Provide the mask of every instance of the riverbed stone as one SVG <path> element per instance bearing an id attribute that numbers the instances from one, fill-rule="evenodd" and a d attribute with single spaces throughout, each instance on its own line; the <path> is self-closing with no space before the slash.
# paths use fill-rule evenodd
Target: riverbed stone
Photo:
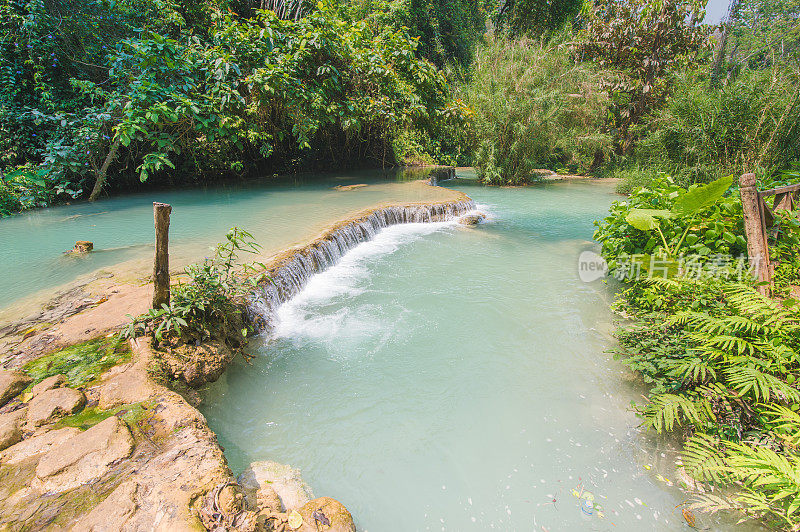
<path id="1" fill-rule="evenodd" d="M 19 394 L 22 390 L 26 388 L 32 379 L 20 371 L 16 371 L 0 370 L 0 406 L 4 405 Z"/>
<path id="2" fill-rule="evenodd" d="M 468 214 L 464 215 L 458 220 L 460 224 L 465 225 L 476 225 L 480 223 L 486 216 L 482 213 L 476 213 L 472 214 Z"/>
<path id="3" fill-rule="evenodd" d="M 110 466 L 115 462 L 130 456 L 134 446 L 134 441 L 125 422 L 115 416 L 111 416 L 88 430 L 76 435 L 52 449 L 40 459 L 36 469 L 36 476 L 40 483 L 37 487 L 47 492 L 60 492 L 72 489 L 99 478 L 109 471 Z"/>
<path id="4" fill-rule="evenodd" d="M 21 441 L 0 452 L 0 461 L 5 465 L 12 465 L 20 463 L 31 457 L 48 452 L 52 448 L 59 445 L 67 440 L 80 433 L 80 429 L 69 427 L 66 428 L 47 431 L 43 429 L 32 436 Z"/>
<path id="5" fill-rule="evenodd" d="M 36 396 L 31 400 L 28 410 L 27 420 L 30 427 L 37 427 L 54 421 L 62 417 L 76 413 L 86 404 L 86 398 L 82 392 L 69 388 L 56 388 L 44 392 Z"/>
<path id="6" fill-rule="evenodd" d="M 34 396 L 39 395 L 47 391 L 54 389 L 59 388 L 65 385 L 66 381 L 65 376 L 61 374 L 57 374 L 47 378 L 38 383 L 39 384 L 34 385 L 31 391 Z"/>
<path id="7" fill-rule="evenodd" d="M 303 519 L 303 524 L 296 532 L 316 532 L 323 529 L 327 532 L 356 532 L 356 528 L 351 514 L 339 501 L 329 497 L 321 497 L 308 502 L 298 510 Z"/>
<path id="8" fill-rule="evenodd" d="M 239 476 L 239 483 L 247 490 L 257 490 L 262 489 L 266 490 L 257 498 L 266 499 L 270 496 L 267 487 L 272 489 L 277 494 L 283 511 L 297 510 L 313 498 L 313 494 L 309 486 L 302 480 L 299 470 L 295 469 L 290 466 L 271 461 L 252 462 L 249 467 Z"/>
<path id="9" fill-rule="evenodd" d="M 22 428 L 26 414 L 26 408 L 18 410 L 0 415 L 0 451 L 1 451 L 21 441 L 22 437 Z"/>

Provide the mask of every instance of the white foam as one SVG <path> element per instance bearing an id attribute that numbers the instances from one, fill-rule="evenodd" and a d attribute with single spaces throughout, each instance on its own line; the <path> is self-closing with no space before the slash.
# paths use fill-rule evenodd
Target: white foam
<path id="1" fill-rule="evenodd" d="M 389 226 L 378 233 L 371 240 L 361 243 L 346 253 L 339 262 L 325 271 L 313 276 L 299 293 L 276 310 L 274 337 L 309 337 L 318 339 L 351 337 L 362 337 L 380 330 L 374 310 L 346 307 L 331 313 L 320 311 L 320 307 L 340 298 L 357 296 L 365 291 L 365 285 L 370 273 L 369 264 L 393 253 L 402 246 L 445 228 L 455 226 L 457 221 L 428 223 L 408 223 Z"/>

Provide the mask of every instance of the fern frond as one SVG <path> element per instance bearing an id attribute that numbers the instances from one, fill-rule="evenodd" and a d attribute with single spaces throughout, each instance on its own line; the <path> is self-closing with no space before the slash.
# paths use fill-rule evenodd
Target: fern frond
<path id="1" fill-rule="evenodd" d="M 772 417 L 770 422 L 771 428 L 779 433 L 775 435 L 791 446 L 796 447 L 800 445 L 800 414 L 782 405 L 771 404 L 766 406 L 766 413 Z"/>
<path id="2" fill-rule="evenodd" d="M 696 401 L 686 396 L 666 393 L 652 397 L 651 403 L 644 409 L 644 416 L 647 424 L 653 427 L 657 432 L 670 431 L 683 420 L 687 421 L 692 424 L 699 424 L 705 421 L 715 419 L 708 400 L 702 399 Z"/>
<path id="3" fill-rule="evenodd" d="M 697 383 L 707 382 L 712 379 L 716 379 L 716 370 L 704 360 L 698 357 L 684 357 L 684 358 L 664 361 L 664 365 L 671 368 L 672 375 L 684 381 L 691 381 Z"/>
<path id="4" fill-rule="evenodd" d="M 689 475 L 701 481 L 707 481 L 720 482 L 725 476 L 725 469 L 724 454 L 719 440 L 703 433 L 698 433 L 686 441 L 683 452 L 681 456 L 684 467 Z"/>
<path id="5" fill-rule="evenodd" d="M 798 391 L 772 375 L 762 372 L 755 368 L 739 366 L 735 366 L 724 369 L 724 373 L 731 387 L 742 395 L 752 394 L 756 401 L 761 402 L 769 401 L 772 396 L 783 397 L 792 402 L 800 402 L 800 396 Z"/>

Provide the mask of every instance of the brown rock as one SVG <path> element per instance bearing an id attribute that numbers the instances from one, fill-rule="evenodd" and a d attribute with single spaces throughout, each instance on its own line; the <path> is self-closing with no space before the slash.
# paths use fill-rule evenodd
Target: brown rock
<path id="1" fill-rule="evenodd" d="M 77 241 L 74 246 L 72 251 L 76 253 L 87 253 L 93 251 L 93 243 L 90 241 Z"/>
<path id="2" fill-rule="evenodd" d="M 481 213 L 474 214 L 468 214 L 464 215 L 458 220 L 460 224 L 465 225 L 476 225 L 485 219 L 485 215 Z"/>
<path id="3" fill-rule="evenodd" d="M 102 502 L 87 515 L 81 518 L 79 523 L 70 530 L 73 532 L 114 532 L 127 529 L 130 520 L 138 509 L 136 499 L 138 484 L 134 481 L 127 481 L 118 487 Z"/>
<path id="4" fill-rule="evenodd" d="M 116 372 L 112 369 L 100 388 L 99 401 L 99 409 L 108 410 L 120 406 L 147 400 L 156 395 L 156 388 L 141 371 L 138 371 L 135 365 L 131 364 L 121 370 Z"/>
<path id="5" fill-rule="evenodd" d="M 38 383 L 39 384 L 34 385 L 31 391 L 34 396 L 38 395 L 44 392 L 64 386 L 66 382 L 65 375 L 59 374 L 47 378 Z"/>
<path id="6" fill-rule="evenodd" d="M 298 530 L 298 532 L 316 532 L 323 529 L 327 532 L 356 532 L 356 528 L 352 517 L 350 513 L 341 503 L 330 497 L 322 497 L 313 500 L 302 506 L 298 511 L 303 519 L 303 524 Z"/>
<path id="7" fill-rule="evenodd" d="M 280 500 L 283 511 L 296 510 L 309 501 L 313 496 L 312 492 L 302 479 L 298 470 L 294 469 L 289 466 L 270 461 L 252 462 L 250 467 L 239 476 L 239 483 L 247 490 L 256 490 L 270 488 L 275 492 Z M 267 489 L 262 496 L 266 498 L 269 494 Z"/>
<path id="8" fill-rule="evenodd" d="M 228 485 L 220 490 L 218 497 L 218 505 L 219 509 L 224 515 L 229 516 L 235 515 L 241 512 L 245 506 L 244 498 L 239 487 L 235 485 Z"/>
<path id="9" fill-rule="evenodd" d="M 56 388 L 44 392 L 34 397 L 31 401 L 28 410 L 27 420 L 30 427 L 36 427 L 54 421 L 59 418 L 72 414 L 80 410 L 86 404 L 86 398 L 82 392 L 69 388 Z"/>
<path id="10" fill-rule="evenodd" d="M 5 404 L 20 393 L 31 382 L 31 378 L 19 371 L 12 371 L 0 370 L 0 406 L 6 405 Z"/>
<path id="11" fill-rule="evenodd" d="M 80 430 L 76 428 L 64 428 L 62 429 L 40 432 L 8 448 L 4 451 L 0 452 L 0 460 L 5 465 L 11 465 L 19 463 L 33 456 L 47 452 L 52 448 L 59 445 L 74 436 L 80 433 Z"/>
<path id="12" fill-rule="evenodd" d="M 21 441 L 22 437 L 22 427 L 26 413 L 25 408 L 4 414 L 0 414 L 0 451 L 1 451 Z"/>
<path id="13" fill-rule="evenodd" d="M 40 483 L 39 488 L 48 492 L 60 492 L 69 490 L 97 479 L 106 474 L 113 463 L 129 456 L 134 448 L 134 441 L 126 424 L 114 415 L 84 432 L 76 435 L 52 449 L 42 457 L 36 468 L 36 476 Z"/>

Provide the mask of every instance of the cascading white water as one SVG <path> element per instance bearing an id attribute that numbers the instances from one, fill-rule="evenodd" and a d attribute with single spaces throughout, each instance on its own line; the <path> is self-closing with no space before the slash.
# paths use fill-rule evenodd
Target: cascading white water
<path id="1" fill-rule="evenodd" d="M 323 271 L 336 264 L 345 253 L 361 243 L 372 239 L 377 232 L 392 225 L 407 223 L 425 223 L 445 221 L 458 217 L 474 209 L 476 204 L 471 200 L 425 205 L 416 205 L 394 206 L 377 209 L 365 216 L 339 227 L 312 244 L 297 250 L 269 272 L 270 280 L 264 282 L 250 297 L 249 308 L 256 322 L 261 324 L 262 328 L 268 327 L 275 310 L 282 304 L 300 292 L 312 276 Z"/>

